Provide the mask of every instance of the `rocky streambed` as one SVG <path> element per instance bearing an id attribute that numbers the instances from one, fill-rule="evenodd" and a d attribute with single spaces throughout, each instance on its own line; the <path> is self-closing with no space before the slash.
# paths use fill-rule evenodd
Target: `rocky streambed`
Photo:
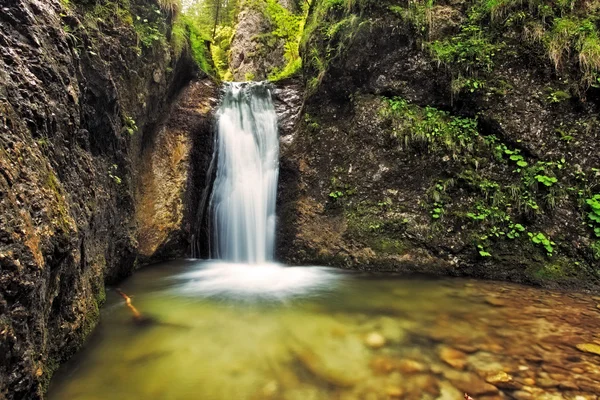
<path id="1" fill-rule="evenodd" d="M 596 399 L 600 389 L 600 340 L 597 335 L 600 324 L 600 297 L 532 288 L 513 284 L 457 279 L 408 279 L 385 275 L 342 274 L 337 270 L 270 266 L 246 273 L 238 266 L 216 266 L 196 261 L 180 261 L 143 269 L 120 288 L 132 297 L 133 304 L 154 322 L 140 325 L 133 322 L 131 313 L 117 293 L 109 291 L 98 329 L 85 350 L 61 370 L 51 387 L 49 399 L 155 398 L 176 399 L 356 399 L 462 399 L 465 392 L 475 399 Z"/>

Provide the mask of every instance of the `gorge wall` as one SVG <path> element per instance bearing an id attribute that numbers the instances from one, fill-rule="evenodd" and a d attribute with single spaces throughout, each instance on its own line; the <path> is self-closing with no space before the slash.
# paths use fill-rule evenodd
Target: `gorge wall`
<path id="1" fill-rule="evenodd" d="M 172 34 L 173 10 L 161 9 L 156 1 L 96 1 L 22 0 L 2 4 L 0 15 L 0 399 L 41 399 L 54 370 L 80 347 L 96 323 L 104 296 L 104 282 L 115 282 L 131 273 L 137 265 L 161 258 L 189 254 L 189 234 L 196 210 L 185 199 L 196 196 L 193 188 L 206 160 L 193 152 L 204 152 L 198 142 L 211 134 L 211 102 L 215 101 L 215 83 L 198 80 L 179 95 L 180 89 L 195 76 L 203 77 L 192 59 L 185 39 Z M 170 110 L 172 121 L 162 122 Z"/>
<path id="2" fill-rule="evenodd" d="M 311 6 L 301 47 L 307 94 L 300 123 L 291 140 L 283 142 L 280 190 L 280 257 L 290 263 L 335 265 L 346 268 L 472 276 L 551 285 L 598 287 L 600 253 L 598 214 L 600 179 L 599 63 L 590 62 L 590 46 L 597 46 L 598 18 L 595 2 L 574 2 L 570 10 L 562 10 L 552 2 L 507 2 L 493 7 L 481 1 L 452 2 L 354 1 L 315 0 Z"/>
<path id="3" fill-rule="evenodd" d="M 322 264 L 346 268 L 480 277 L 549 285 L 597 288 L 600 253 L 600 55 L 598 7 L 591 1 L 573 1 L 567 9 L 546 0 L 501 3 L 469 1 L 314 0 L 310 2 L 267 0 L 241 2 L 234 25 L 218 43 L 222 59 L 211 61 L 200 34 L 191 47 L 184 29 L 173 29 L 173 10 L 161 8 L 156 0 L 20 0 L 2 6 L 0 30 L 0 399 L 41 399 L 54 370 L 80 347 L 98 319 L 105 283 L 114 283 L 144 263 L 190 255 L 190 241 L 207 236 L 202 229 L 202 195 L 212 154 L 212 113 L 218 100 L 218 84 L 196 66 L 208 66 L 212 75 L 232 76 L 237 80 L 272 79 L 281 135 L 281 165 L 279 189 L 278 258 L 292 264 Z M 202 61 L 192 60 L 199 51 Z"/>

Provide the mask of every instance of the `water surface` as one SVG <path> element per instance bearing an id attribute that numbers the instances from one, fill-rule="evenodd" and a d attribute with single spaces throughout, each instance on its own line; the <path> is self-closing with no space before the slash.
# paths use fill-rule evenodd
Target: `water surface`
<path id="1" fill-rule="evenodd" d="M 600 356 L 580 350 L 593 350 L 600 342 L 597 335 L 600 324 L 599 299 L 584 294 L 562 293 L 504 283 L 461 280 L 408 279 L 387 275 L 380 276 L 351 274 L 324 268 L 287 268 L 272 264 L 255 266 L 182 260 L 145 268 L 119 287 L 132 298 L 133 305 L 149 320 L 136 321 L 120 296 L 111 289 L 97 329 L 85 350 L 58 372 L 50 391 L 50 400 L 146 399 L 177 400 L 283 399 L 292 400 L 462 399 L 465 391 L 476 399 L 595 399 L 600 390 Z"/>

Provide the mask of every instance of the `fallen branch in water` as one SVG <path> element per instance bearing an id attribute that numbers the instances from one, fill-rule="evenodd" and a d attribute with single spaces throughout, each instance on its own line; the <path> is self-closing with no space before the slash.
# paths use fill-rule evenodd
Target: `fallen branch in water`
<path id="1" fill-rule="evenodd" d="M 125 299 L 127 307 L 132 311 L 134 319 L 137 321 L 141 321 L 142 320 L 142 316 L 140 312 L 133 305 L 130 297 L 122 291 L 120 289 L 116 289 L 117 293 L 119 293 L 119 295 Z"/>

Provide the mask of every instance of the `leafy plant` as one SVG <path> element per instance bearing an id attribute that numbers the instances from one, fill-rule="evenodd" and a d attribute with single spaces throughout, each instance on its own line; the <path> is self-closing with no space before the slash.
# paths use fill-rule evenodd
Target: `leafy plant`
<path id="1" fill-rule="evenodd" d="M 553 184 L 558 182 L 557 178 L 544 175 L 535 175 L 535 177 L 534 178 L 539 182 L 548 187 L 552 186 Z"/>
<path id="2" fill-rule="evenodd" d="M 531 241 L 535 244 L 541 245 L 546 251 L 548 256 L 550 257 L 553 255 L 554 247 L 557 244 L 550 239 L 551 238 L 546 237 L 543 233 L 539 232 L 537 233 L 533 233 L 529 232 L 528 234 L 531 239 Z"/>
<path id="3" fill-rule="evenodd" d="M 595 237 L 600 237 L 600 194 L 596 194 L 590 198 L 586 199 L 586 204 L 590 207 L 590 211 L 587 215 L 589 221 L 589 225 L 594 231 Z"/>
<path id="4" fill-rule="evenodd" d="M 122 183 L 122 179 L 116 174 L 118 169 L 118 165 L 114 164 L 109 168 L 108 175 L 116 184 L 120 184 Z"/>
<path id="5" fill-rule="evenodd" d="M 437 202 L 435 202 L 433 206 L 432 210 L 430 210 L 430 214 L 433 219 L 440 219 L 444 212 L 443 205 L 444 204 Z"/>
<path id="6" fill-rule="evenodd" d="M 344 192 L 342 191 L 336 190 L 329 193 L 329 197 L 335 200 L 344 196 Z"/>
<path id="7" fill-rule="evenodd" d="M 478 252 L 480 256 L 485 257 L 491 257 L 491 253 L 487 251 L 484 247 L 484 245 L 480 244 L 478 245 L 477 246 Z"/>
<path id="8" fill-rule="evenodd" d="M 590 249 L 592 250 L 592 254 L 595 260 L 600 260 L 600 240 L 598 240 L 596 241 L 590 245 Z"/>
<path id="9" fill-rule="evenodd" d="M 561 90 L 551 91 L 550 93 L 547 97 L 547 101 L 550 103 L 559 103 L 567 100 L 571 98 L 570 94 L 564 91 Z"/>
<path id="10" fill-rule="evenodd" d="M 128 116 L 124 116 L 124 122 L 123 131 L 129 134 L 130 135 L 134 135 L 138 130 L 138 128 L 134 119 Z"/>
<path id="11" fill-rule="evenodd" d="M 472 72 L 476 70 L 491 71 L 494 66 L 494 60 L 496 53 L 500 50 L 501 46 L 490 42 L 488 38 L 482 31 L 480 26 L 475 24 L 469 24 L 462 26 L 460 33 L 447 39 L 435 41 L 429 44 L 429 48 L 433 56 L 440 62 L 449 66 L 458 67 L 461 71 Z"/>

